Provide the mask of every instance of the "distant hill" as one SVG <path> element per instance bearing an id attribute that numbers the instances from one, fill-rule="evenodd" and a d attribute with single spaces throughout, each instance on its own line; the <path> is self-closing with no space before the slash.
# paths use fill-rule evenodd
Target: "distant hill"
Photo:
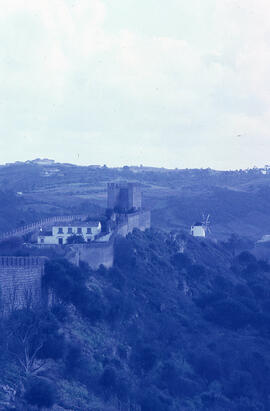
<path id="1" fill-rule="evenodd" d="M 179 228 L 189 231 L 191 225 L 202 218 L 202 213 L 210 214 L 212 237 L 225 238 L 234 233 L 257 240 L 264 234 L 270 233 L 270 221 L 268 207 L 270 196 L 270 177 L 269 170 L 256 169 L 232 171 L 217 171 L 209 169 L 200 169 L 168 170 L 163 168 L 141 167 L 130 167 L 114 168 L 95 166 L 79 166 L 68 164 L 55 163 L 49 164 L 41 160 L 25 163 L 15 163 L 0 168 L 0 190 L 4 191 L 9 190 L 15 195 L 20 192 L 21 200 L 16 206 L 18 212 L 26 222 L 37 216 L 47 216 L 72 213 L 90 213 L 97 214 L 106 208 L 106 182 L 120 180 L 137 181 L 143 184 L 143 205 L 152 210 L 152 222 L 155 227 L 164 229 L 168 231 Z M 19 218 L 12 218 L 10 214 L 2 215 L 2 223 L 0 219 L 0 232 L 8 227 L 12 228 L 19 223 Z"/>

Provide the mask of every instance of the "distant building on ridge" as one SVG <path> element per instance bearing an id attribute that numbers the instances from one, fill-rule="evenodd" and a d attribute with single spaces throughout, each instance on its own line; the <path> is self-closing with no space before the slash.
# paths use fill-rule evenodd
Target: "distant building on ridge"
<path id="1" fill-rule="evenodd" d="M 45 159 L 38 158 L 37 159 L 31 160 L 26 161 L 26 164 L 32 164 L 44 166 L 50 166 L 55 164 L 55 160 L 44 158 Z"/>

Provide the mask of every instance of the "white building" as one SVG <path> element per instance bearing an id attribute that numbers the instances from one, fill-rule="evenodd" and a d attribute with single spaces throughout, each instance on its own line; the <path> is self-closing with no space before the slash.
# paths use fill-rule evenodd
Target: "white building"
<path id="1" fill-rule="evenodd" d="M 258 243 L 263 243 L 270 242 L 270 235 L 266 234 L 267 235 L 264 235 L 261 239 L 256 242 Z"/>
<path id="2" fill-rule="evenodd" d="M 201 223 L 195 223 L 191 228 L 191 235 L 195 237 L 206 237 L 206 230 L 205 226 Z"/>
<path id="3" fill-rule="evenodd" d="M 31 160 L 26 161 L 26 163 L 30 163 L 38 165 L 46 166 L 46 165 L 48 166 L 53 165 L 55 164 L 55 160 L 44 158 L 46 159 L 42 159 L 38 158 L 37 159 Z"/>
<path id="4" fill-rule="evenodd" d="M 53 226 L 51 233 L 42 233 L 42 230 L 38 237 L 38 244 L 49 244 L 53 245 L 58 244 L 66 244 L 69 237 L 75 235 L 82 236 L 86 243 L 95 240 L 96 236 L 101 233 L 101 225 L 100 221 L 92 221 L 90 222 L 80 222 L 76 223 L 74 222 L 69 224 L 65 223 Z"/>

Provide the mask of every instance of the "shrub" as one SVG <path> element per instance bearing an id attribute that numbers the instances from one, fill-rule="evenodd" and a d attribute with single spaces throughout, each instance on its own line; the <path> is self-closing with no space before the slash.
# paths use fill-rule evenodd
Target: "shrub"
<path id="1" fill-rule="evenodd" d="M 69 237 L 68 236 L 67 243 L 70 244 L 80 244 L 85 243 L 85 241 L 82 235 L 77 235 L 75 234 L 73 235 Z"/>
<path id="2" fill-rule="evenodd" d="M 224 299 L 214 304 L 205 311 L 205 318 L 216 323 L 217 324 L 224 327 L 229 328 L 236 330 L 237 329 L 242 328 L 249 324 L 253 324 L 254 320 L 254 313 L 242 304 L 230 299 Z"/>
<path id="3" fill-rule="evenodd" d="M 72 301 L 81 314 L 87 318 L 94 323 L 100 319 L 104 318 L 105 314 L 105 306 L 100 293 L 99 290 L 90 290 L 85 287 L 75 287 L 72 296 Z"/>
<path id="4" fill-rule="evenodd" d="M 119 238 L 115 244 L 115 251 L 114 260 L 116 264 L 120 267 L 127 268 L 132 268 L 135 266 L 136 262 L 136 257 L 134 253 L 134 250 L 132 242 L 126 238 Z"/>
<path id="5" fill-rule="evenodd" d="M 260 270 L 264 272 L 270 272 L 270 266 L 268 262 L 263 260 L 259 260 L 258 263 Z"/>
<path id="6" fill-rule="evenodd" d="M 65 361 L 66 371 L 71 376 L 80 365 L 82 360 L 82 356 L 81 349 L 80 345 L 76 344 L 74 344 L 70 346 L 67 353 Z"/>
<path id="7" fill-rule="evenodd" d="M 220 291 L 213 293 L 209 293 L 203 294 L 203 293 L 198 297 L 194 299 L 195 303 L 202 309 L 204 309 L 214 304 L 218 301 L 222 300 L 222 299 L 226 298 L 226 295 L 221 291 Z"/>
<path id="8" fill-rule="evenodd" d="M 89 290 L 86 284 L 86 279 L 88 278 L 90 271 L 84 266 L 77 267 L 64 259 L 60 259 L 46 263 L 44 281 L 45 286 L 53 288 L 59 298 L 65 302 L 74 304 L 81 314 L 87 317 L 94 322 L 104 317 L 105 313 L 105 309 L 103 300 L 99 290 Z"/>
<path id="9" fill-rule="evenodd" d="M 191 265 L 188 270 L 188 274 L 194 279 L 200 278 L 201 276 L 205 275 L 205 273 L 206 271 L 204 266 L 197 264 L 193 264 L 195 265 Z"/>
<path id="10" fill-rule="evenodd" d="M 122 376 L 121 378 L 117 378 L 116 382 L 115 391 L 115 392 L 117 396 L 121 401 L 125 401 L 129 399 L 131 388 L 132 382 L 128 380 L 126 376 Z"/>
<path id="11" fill-rule="evenodd" d="M 253 255 L 248 251 L 244 251 L 240 253 L 237 259 L 238 259 L 238 261 L 241 265 L 246 266 L 249 264 L 254 263 L 256 263 L 256 259 L 254 255 Z"/>
<path id="12" fill-rule="evenodd" d="M 183 268 L 187 268 L 191 266 L 192 265 L 191 261 L 185 254 L 181 253 L 176 253 L 178 254 L 173 255 L 171 259 L 171 263 L 179 270 L 180 270 Z"/>
<path id="13" fill-rule="evenodd" d="M 117 378 L 115 369 L 112 367 L 108 366 L 106 367 L 105 367 L 104 371 L 100 379 L 100 385 L 106 390 L 110 390 L 116 387 L 116 378 Z"/>
<path id="14" fill-rule="evenodd" d="M 227 384 L 225 389 L 226 393 L 229 398 L 238 398 L 242 396 L 243 396 L 247 397 L 251 395 L 253 390 L 253 383 L 252 378 L 250 373 L 245 371 L 235 370 L 232 375 L 231 378 Z"/>
<path id="15" fill-rule="evenodd" d="M 65 340 L 63 335 L 49 335 L 47 339 L 45 341 L 42 348 L 38 355 L 39 358 L 50 358 L 55 360 L 63 357 L 65 349 Z"/>
<path id="16" fill-rule="evenodd" d="M 201 390 L 198 384 L 187 378 L 184 378 L 182 375 L 183 370 L 176 367 L 174 361 L 170 360 L 163 364 L 163 366 L 161 371 L 159 387 L 168 391 L 172 397 L 192 397 L 197 394 Z"/>
<path id="17" fill-rule="evenodd" d="M 221 370 L 220 362 L 218 356 L 206 350 L 204 350 L 192 354 L 191 356 L 191 360 L 193 367 L 198 375 L 199 376 L 204 379 L 205 379 L 209 382 L 211 382 L 220 378 Z"/>
<path id="18" fill-rule="evenodd" d="M 90 364 L 89 360 L 82 352 L 81 348 L 80 343 L 72 344 L 69 348 L 65 360 L 65 369 L 67 377 L 71 379 L 74 379 L 85 385 L 93 390 L 95 388 L 96 382 L 99 376 L 99 373 L 97 369 L 96 364 Z"/>
<path id="19" fill-rule="evenodd" d="M 156 362 L 158 357 L 157 356 L 156 350 L 151 346 L 145 345 L 142 346 L 137 348 L 133 354 L 132 355 L 131 359 L 138 371 L 142 370 L 145 372 L 149 372 L 154 366 Z"/>
<path id="20" fill-rule="evenodd" d="M 119 378 L 119 377 L 114 367 L 110 365 L 108 365 L 104 368 L 103 372 L 98 381 L 99 390 L 101 390 L 102 394 L 106 400 L 113 396 L 117 396 L 119 399 L 124 400 L 128 399 L 129 395 L 129 387 L 125 378 Z"/>
<path id="21" fill-rule="evenodd" d="M 28 403 L 36 406 L 39 408 L 45 407 L 50 409 L 54 404 L 56 400 L 56 391 L 55 384 L 44 379 L 36 377 L 29 380 L 27 388 L 25 394 L 25 398 Z"/>
<path id="22" fill-rule="evenodd" d="M 60 322 L 65 322 L 67 320 L 68 316 L 68 312 L 66 306 L 63 304 L 57 304 L 53 306 L 52 311 L 52 312 L 55 316 Z"/>
<path id="23" fill-rule="evenodd" d="M 140 402 L 141 404 L 142 411 L 169 411 L 171 408 L 171 400 L 160 392 L 159 390 L 154 387 L 148 387 L 143 390 L 143 392 L 141 396 L 142 397 Z"/>

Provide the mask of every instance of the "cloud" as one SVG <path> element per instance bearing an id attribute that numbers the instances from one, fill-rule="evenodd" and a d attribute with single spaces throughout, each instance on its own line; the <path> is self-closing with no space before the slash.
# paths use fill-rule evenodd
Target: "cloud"
<path id="1" fill-rule="evenodd" d="M 270 6 L 265 0 L 261 0 L 259 4 L 254 1 L 226 0 L 219 2 L 212 0 L 186 2 L 171 0 L 167 3 L 150 1 L 116 0 L 113 4 L 107 0 L 48 0 L 44 2 L 29 0 L 3 0 L 0 12 L 0 86 L 1 162 L 38 156 L 50 156 L 60 160 L 113 164 L 149 163 L 173 167 L 211 166 L 218 168 L 242 167 L 267 162 L 265 153 L 270 147 L 268 134 L 270 98 L 268 76 L 270 68 L 270 32 L 268 21 Z M 245 133 L 246 146 L 235 140 L 235 135 Z"/>

